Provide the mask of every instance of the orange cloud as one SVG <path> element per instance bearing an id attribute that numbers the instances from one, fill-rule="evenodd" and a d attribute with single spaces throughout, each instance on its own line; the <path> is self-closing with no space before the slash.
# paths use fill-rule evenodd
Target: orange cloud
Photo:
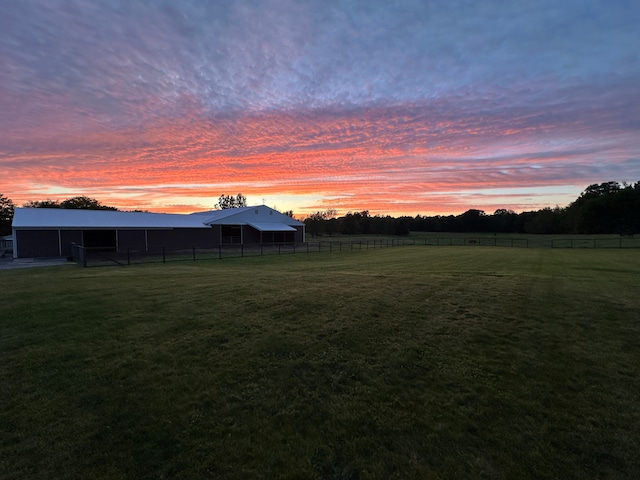
<path id="1" fill-rule="evenodd" d="M 373 214 L 420 214 L 459 213 L 469 208 L 537 208 L 550 203 L 527 192 L 522 195 L 480 194 L 507 189 L 563 185 L 566 204 L 580 191 L 581 169 L 593 168 L 584 160 L 597 150 L 584 140 L 579 146 L 554 145 L 553 125 L 534 123 L 526 116 L 514 119 L 474 117 L 432 117 L 427 109 L 411 106 L 381 109 L 355 109 L 347 114 L 328 111 L 257 113 L 210 119 L 196 111 L 177 119 L 168 119 L 136 129 L 111 127 L 92 131 L 71 131 L 55 136 L 34 132 L 29 146 L 3 157 L 4 180 L 0 180 L 0 191 L 20 204 L 30 200 L 88 195 L 120 208 L 139 208 L 157 211 L 188 211 L 212 207 L 219 194 L 245 193 L 253 204 L 264 198 L 274 201 L 282 196 L 301 199 L 305 204 L 281 205 L 282 209 L 293 209 L 302 214 L 329 207 L 344 211 L 368 210 Z M 609 148 L 621 158 L 628 152 Z"/>

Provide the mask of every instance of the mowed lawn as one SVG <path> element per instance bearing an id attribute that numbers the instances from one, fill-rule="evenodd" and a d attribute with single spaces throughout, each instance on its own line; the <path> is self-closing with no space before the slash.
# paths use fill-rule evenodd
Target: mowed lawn
<path id="1" fill-rule="evenodd" d="M 0 272 L 0 479 L 248 478 L 350 479 L 427 478 L 640 479 L 640 254 L 635 250 L 574 250 L 485 247 L 424 247 L 412 246 L 353 252 L 303 254 L 126 267 L 88 268 L 65 266 Z"/>

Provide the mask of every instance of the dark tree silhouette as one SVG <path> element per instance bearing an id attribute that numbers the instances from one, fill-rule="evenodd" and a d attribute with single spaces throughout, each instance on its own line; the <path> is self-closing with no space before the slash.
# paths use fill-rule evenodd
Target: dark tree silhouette
<path id="1" fill-rule="evenodd" d="M 28 208 L 52 208 L 75 209 L 102 210 L 110 210 L 115 211 L 118 209 L 110 206 L 102 205 L 98 200 L 85 196 L 75 196 L 60 202 L 48 199 L 43 201 L 30 201 L 24 204 L 23 207 Z"/>
<path id="2" fill-rule="evenodd" d="M 344 234 L 406 234 L 412 231 L 445 232 L 480 232 L 553 234 L 574 233 L 596 234 L 603 233 L 636 234 L 640 232 L 640 182 L 632 183 L 621 183 L 611 181 L 598 184 L 589 185 L 574 202 L 567 207 L 544 208 L 537 211 L 527 211 L 518 214 L 509 209 L 497 209 L 493 215 L 487 215 L 483 210 L 471 209 L 459 215 L 437 216 L 430 217 L 424 216 L 394 218 L 389 216 L 371 216 L 368 211 L 350 212 L 340 218 L 327 218 L 324 212 L 317 212 L 306 219 L 307 230 L 312 236 L 318 234 L 340 232 Z"/>
<path id="3" fill-rule="evenodd" d="M 223 209 L 238 208 L 247 206 L 247 200 L 245 196 L 239 193 L 235 196 L 231 195 L 220 195 L 216 208 Z"/>
<path id="4" fill-rule="evenodd" d="M 5 195 L 0 194 L 0 235 L 5 235 L 11 233 L 11 225 L 13 217 L 15 206 L 13 202 L 9 198 L 4 196 Z"/>

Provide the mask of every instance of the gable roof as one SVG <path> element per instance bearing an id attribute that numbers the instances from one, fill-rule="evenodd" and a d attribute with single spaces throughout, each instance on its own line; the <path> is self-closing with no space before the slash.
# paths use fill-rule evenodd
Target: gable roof
<path id="1" fill-rule="evenodd" d="M 12 224 L 13 228 L 51 228 L 74 229 L 84 228 L 89 229 L 109 228 L 132 229 L 210 228 L 211 225 L 226 225 L 275 224 L 287 226 L 300 226 L 304 224 L 269 207 L 263 205 L 259 206 L 217 210 L 187 214 L 174 214 L 139 212 L 128 212 L 105 210 L 97 210 L 46 208 L 16 208 Z M 283 228 L 271 226 L 261 229 L 266 231 L 270 228 Z"/>
<path id="2" fill-rule="evenodd" d="M 248 225 L 252 223 L 276 223 L 294 226 L 303 226 L 304 224 L 265 205 L 244 207 L 193 213 L 191 216 L 201 216 L 205 218 L 204 222 L 208 225 L 223 224 Z"/>

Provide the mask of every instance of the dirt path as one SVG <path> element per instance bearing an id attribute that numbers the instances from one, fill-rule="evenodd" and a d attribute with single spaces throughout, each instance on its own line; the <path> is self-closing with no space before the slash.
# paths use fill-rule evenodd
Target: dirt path
<path id="1" fill-rule="evenodd" d="M 64 258 L 37 258 L 15 259 L 8 257 L 0 258 L 0 270 L 4 270 L 20 268 L 26 268 L 50 266 L 73 264 L 73 262 L 69 262 Z"/>

